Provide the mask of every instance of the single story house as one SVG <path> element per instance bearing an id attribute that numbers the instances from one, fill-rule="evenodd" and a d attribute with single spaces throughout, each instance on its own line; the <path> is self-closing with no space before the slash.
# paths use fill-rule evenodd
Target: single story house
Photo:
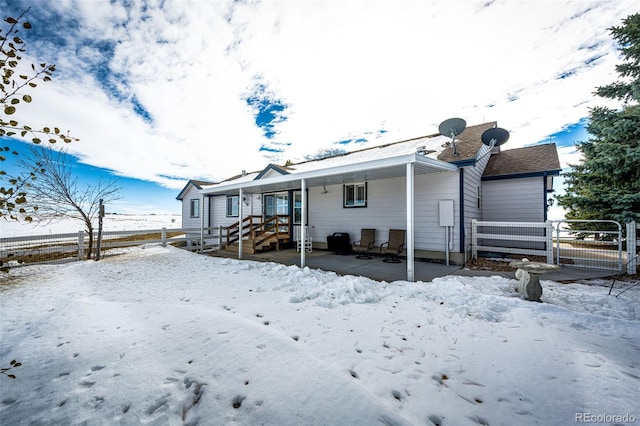
<path id="1" fill-rule="evenodd" d="M 311 241 L 315 249 L 327 249 L 327 237 L 337 232 L 350 235 L 350 243 L 360 239 L 362 228 L 375 228 L 377 246 L 387 241 L 390 229 L 401 229 L 407 232 L 402 254 L 407 260 L 407 280 L 413 281 L 414 258 L 440 259 L 463 265 L 470 250 L 471 219 L 505 221 L 545 221 L 548 204 L 548 194 L 553 188 L 553 177 L 558 176 L 561 170 L 555 145 L 548 144 L 510 150 L 482 143 L 483 132 L 497 127 L 496 121 L 468 127 L 454 138 L 435 134 L 285 166 L 269 164 L 262 170 L 238 175 L 217 183 L 191 180 L 177 197 L 183 204 L 183 228 L 220 227 L 226 228 L 230 244 L 234 241 L 239 258 L 258 247 L 264 247 L 265 240 L 255 238 L 271 222 L 271 234 L 279 234 L 277 242 Z M 300 250 L 301 266 L 305 264 L 305 250 Z"/>

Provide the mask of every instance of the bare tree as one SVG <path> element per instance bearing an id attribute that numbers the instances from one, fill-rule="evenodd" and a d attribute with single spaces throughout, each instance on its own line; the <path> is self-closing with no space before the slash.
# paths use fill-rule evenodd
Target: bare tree
<path id="1" fill-rule="evenodd" d="M 41 82 L 51 81 L 56 65 L 44 63 L 31 64 L 30 68 L 22 62 L 25 51 L 25 41 L 18 35 L 23 31 L 29 31 L 32 27 L 25 17 L 30 7 L 16 18 L 7 17 L 0 27 L 0 137 L 19 137 L 23 139 L 30 139 L 35 144 L 41 144 L 45 138 L 51 144 L 61 141 L 68 143 L 79 139 L 67 135 L 57 127 L 44 127 L 40 129 L 35 129 L 23 123 L 14 118 L 20 105 L 31 103 L 33 99 L 31 92 Z M 0 218 L 17 220 L 21 217 L 28 222 L 31 218 L 30 214 L 25 216 L 27 195 L 23 186 L 24 182 L 13 178 L 7 178 L 7 173 L 0 168 Z M 6 146 L 0 146 L 0 163 L 7 160 L 7 154 L 18 155 L 17 151 L 12 151 Z"/>
<path id="2" fill-rule="evenodd" d="M 121 189 L 112 178 L 104 181 L 101 177 L 96 185 L 87 184 L 83 186 L 78 182 L 78 178 L 73 173 L 69 155 L 63 149 L 57 150 L 47 147 L 31 146 L 31 157 L 21 161 L 20 166 L 22 173 L 22 182 L 26 182 L 28 197 L 28 206 L 37 213 L 34 218 L 39 222 L 49 223 L 66 218 L 82 221 L 89 240 L 87 259 L 91 258 L 92 252 L 94 224 L 100 213 L 100 202 L 108 203 L 120 199 L 118 193 Z"/>

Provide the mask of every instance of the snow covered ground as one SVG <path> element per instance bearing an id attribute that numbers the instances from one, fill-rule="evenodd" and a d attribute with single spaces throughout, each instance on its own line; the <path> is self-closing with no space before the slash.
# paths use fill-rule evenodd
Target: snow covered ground
<path id="1" fill-rule="evenodd" d="M 428 283 L 381 282 L 293 266 L 208 257 L 173 248 L 151 245 L 124 250 L 99 262 L 88 261 L 62 265 L 19 267 L 0 277 L 0 367 L 7 367 L 13 358 L 23 364 L 9 371 L 16 379 L 0 376 L 0 423 L 8 424 L 331 425 L 562 425 L 581 423 L 624 424 L 640 421 L 640 286 L 617 297 L 608 296 L 608 281 L 591 285 L 544 282 L 543 304 L 525 301 L 514 292 L 516 282 L 505 278 L 448 276 Z"/>
<path id="2" fill-rule="evenodd" d="M 103 229 L 106 231 L 124 231 L 169 228 L 181 228 L 181 215 L 175 215 L 164 214 L 155 215 L 143 214 L 139 215 L 119 214 L 107 214 L 103 220 Z M 4 220 L 0 221 L 0 238 L 17 237 L 37 235 L 43 235 L 63 233 L 72 233 L 84 230 L 83 222 L 79 220 L 66 219 L 50 223 L 29 223 L 22 221 L 12 221 Z M 98 225 L 97 221 L 93 224 L 96 230 Z"/>

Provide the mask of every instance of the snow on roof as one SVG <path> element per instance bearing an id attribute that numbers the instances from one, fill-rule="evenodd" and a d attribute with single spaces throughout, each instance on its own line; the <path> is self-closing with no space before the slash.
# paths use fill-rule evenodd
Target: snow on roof
<path id="1" fill-rule="evenodd" d="M 353 165 L 411 154 L 419 152 L 423 153 L 425 157 L 433 160 L 445 162 L 454 162 L 475 159 L 479 149 L 483 146 L 480 137 L 481 133 L 488 128 L 495 127 L 496 121 L 467 127 L 456 140 L 457 147 L 460 155 L 453 158 L 449 137 L 438 134 L 434 134 L 363 149 L 325 158 L 310 160 L 286 166 L 276 166 L 291 174 L 310 172 L 337 167 Z M 231 177 L 213 185 L 204 186 L 203 189 L 210 189 L 231 184 L 239 184 L 259 179 L 265 170 L 245 173 Z M 267 165 L 271 167 L 275 165 Z"/>
<path id="2" fill-rule="evenodd" d="M 438 155 L 446 149 L 449 138 L 439 135 L 437 136 L 427 136 L 365 149 L 316 160 L 312 160 L 288 166 L 287 169 L 294 173 L 299 172 L 303 172 L 345 165 L 362 163 L 368 161 L 393 157 L 406 154 L 416 153 L 420 147 L 427 153 L 426 156 L 435 160 Z"/>

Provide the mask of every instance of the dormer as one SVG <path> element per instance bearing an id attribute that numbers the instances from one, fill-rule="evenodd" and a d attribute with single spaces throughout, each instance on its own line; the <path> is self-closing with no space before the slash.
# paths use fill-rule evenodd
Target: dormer
<path id="1" fill-rule="evenodd" d="M 289 172 L 285 170 L 285 167 L 278 166 L 270 163 L 267 167 L 256 176 L 255 180 L 272 177 L 282 176 L 283 175 L 289 174 Z"/>

